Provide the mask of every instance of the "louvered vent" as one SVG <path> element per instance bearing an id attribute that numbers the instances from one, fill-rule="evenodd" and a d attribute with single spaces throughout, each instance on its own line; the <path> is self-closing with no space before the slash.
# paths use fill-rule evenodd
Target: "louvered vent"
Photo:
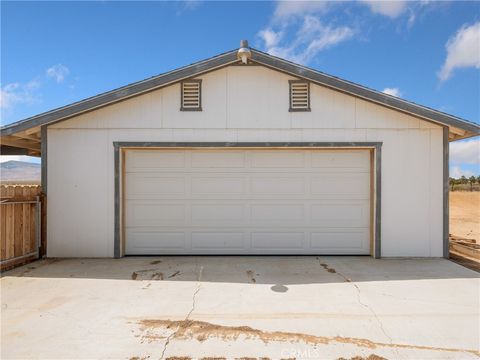
<path id="1" fill-rule="evenodd" d="M 309 84 L 307 81 L 297 80 L 290 80 L 290 111 L 310 111 L 310 105 Z"/>
<path id="2" fill-rule="evenodd" d="M 201 110 L 201 80 L 192 80 L 188 81 L 182 82 L 181 89 L 181 111 L 197 111 Z"/>

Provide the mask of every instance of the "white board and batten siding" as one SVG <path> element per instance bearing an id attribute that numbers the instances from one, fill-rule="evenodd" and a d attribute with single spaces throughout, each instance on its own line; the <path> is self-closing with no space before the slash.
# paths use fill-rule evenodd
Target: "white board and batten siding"
<path id="1" fill-rule="evenodd" d="M 162 254 L 370 254 L 370 154 L 368 150 L 237 150 L 127 150 L 125 158 L 125 253 L 129 255 Z"/>
<path id="2" fill-rule="evenodd" d="M 48 256 L 73 256 L 113 257 L 114 253 L 114 141 L 188 142 L 382 142 L 381 256 L 413 256 L 442 257 L 443 238 L 443 129 L 439 126 L 327 88 L 310 84 L 310 112 L 289 112 L 289 81 L 294 77 L 260 66 L 230 66 L 198 77 L 202 82 L 202 112 L 180 111 L 180 84 L 176 84 L 48 126 Z M 245 230 L 242 237 L 248 245 L 256 226 L 252 222 Z M 219 183 L 218 187 L 226 187 L 249 176 L 248 166 L 238 179 Z M 185 168 L 176 175 L 188 182 L 192 173 Z M 253 197 L 250 203 L 244 203 L 244 210 L 258 203 L 261 199 Z M 311 235 L 304 230 L 303 245 L 308 248 Z M 195 229 L 186 226 L 186 239 L 190 239 Z M 289 205 L 298 199 L 277 198 Z M 295 187 L 294 180 L 277 186 Z M 196 183 L 195 192 L 207 183 Z M 310 209 L 304 204 L 304 214 Z M 252 189 L 245 187 L 245 195 Z M 199 195 L 185 193 L 191 197 Z"/>

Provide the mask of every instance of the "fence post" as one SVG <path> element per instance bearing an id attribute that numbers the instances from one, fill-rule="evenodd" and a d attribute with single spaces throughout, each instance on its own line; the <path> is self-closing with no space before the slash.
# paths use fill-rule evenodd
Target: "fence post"
<path id="1" fill-rule="evenodd" d="M 45 193 L 41 192 L 40 194 L 41 206 L 41 229 L 40 250 L 40 258 L 46 257 L 47 255 L 47 249 L 46 251 L 47 245 L 47 197 Z"/>
<path id="2" fill-rule="evenodd" d="M 36 198 L 36 205 L 35 203 L 36 209 L 35 230 L 35 235 L 36 249 L 35 247 L 37 258 L 40 258 L 41 232 L 42 230 L 41 221 L 42 217 L 41 216 L 41 210 L 42 212 L 41 205 L 40 196 L 37 195 Z"/>

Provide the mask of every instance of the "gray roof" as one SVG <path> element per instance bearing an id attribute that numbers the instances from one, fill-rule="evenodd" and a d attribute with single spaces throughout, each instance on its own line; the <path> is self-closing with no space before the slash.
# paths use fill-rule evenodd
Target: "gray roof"
<path id="1" fill-rule="evenodd" d="M 91 110 L 95 109 L 166 86 L 184 79 L 196 76 L 238 62 L 236 49 L 211 58 L 156 76 L 107 92 L 19 121 L 3 126 L 0 130 L 0 135 L 4 136 L 9 135 L 32 128 L 61 121 Z M 348 94 L 437 123 L 469 132 L 469 136 L 480 135 L 480 125 L 466 120 L 371 89 L 288 61 L 268 54 L 255 49 L 251 49 L 251 61 L 258 64 L 298 77 L 306 79 L 314 83 Z"/>

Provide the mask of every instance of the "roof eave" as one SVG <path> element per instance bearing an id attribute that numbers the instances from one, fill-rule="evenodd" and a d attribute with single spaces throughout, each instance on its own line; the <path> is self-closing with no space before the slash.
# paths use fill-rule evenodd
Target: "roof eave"
<path id="1" fill-rule="evenodd" d="M 144 80 L 104 93 L 82 100 L 78 102 L 37 115 L 5 126 L 0 129 L 0 136 L 10 135 L 27 129 L 65 120 L 83 113 L 97 109 L 136 96 L 167 86 L 173 83 L 211 71 L 215 70 L 233 63 L 238 62 L 236 49 L 222 54 L 169 72 Z"/>
<path id="2" fill-rule="evenodd" d="M 138 82 L 41 114 L 5 126 L 0 129 L 0 136 L 8 136 L 32 128 L 65 120 L 83 113 L 90 111 L 167 86 L 184 79 L 193 77 L 238 62 L 237 50 L 233 50 L 214 57 Z M 445 126 L 460 129 L 466 133 L 458 135 L 456 139 L 480 135 L 480 125 L 392 96 L 326 74 L 253 49 L 251 49 L 251 60 L 262 65 L 297 77 L 304 78 L 314 83 L 390 108 Z"/>
<path id="3" fill-rule="evenodd" d="M 252 48 L 252 61 L 283 72 L 299 77 L 303 78 L 318 84 L 372 102 L 419 117 L 425 120 L 434 122 L 444 126 L 452 126 L 464 130 L 468 135 L 465 137 L 480 136 L 480 125 L 475 123 L 470 122 L 445 113 L 440 112 L 387 94 L 382 93 L 342 79 L 337 78 L 315 70 L 308 68 L 262 52 Z"/>

